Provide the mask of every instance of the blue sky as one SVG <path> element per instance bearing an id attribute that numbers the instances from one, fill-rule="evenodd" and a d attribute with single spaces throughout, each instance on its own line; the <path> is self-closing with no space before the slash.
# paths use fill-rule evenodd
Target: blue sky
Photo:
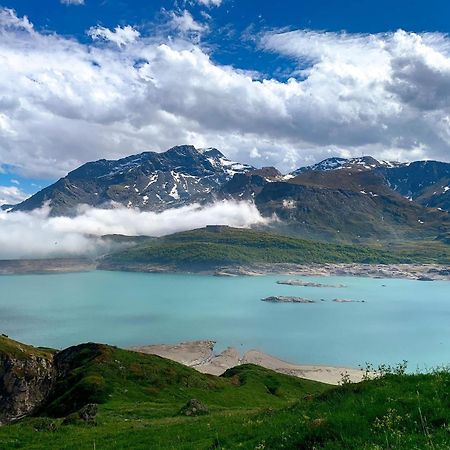
<path id="1" fill-rule="evenodd" d="M 306 0 L 285 0 L 279 3 L 267 0 L 224 0 L 219 8 L 209 8 L 209 12 L 220 27 L 228 24 L 241 31 L 251 24 L 261 24 L 271 27 L 307 28 L 325 30 L 346 30 L 350 32 L 361 32 L 374 33 L 382 31 L 391 31 L 401 28 L 411 31 L 449 31 L 448 15 L 450 11 L 450 4 L 444 0 L 397 0 L 393 1 L 381 0 Z M 184 2 L 144 0 L 86 0 L 83 7 L 69 6 L 62 4 L 57 0 L 42 0 L 38 2 L 31 2 L 27 0 L 2 0 L 1 4 L 16 10 L 19 15 L 27 15 L 36 26 L 65 34 L 71 34 L 82 38 L 86 29 L 98 23 L 111 28 L 119 24 L 141 25 L 155 21 L 162 8 L 172 10 L 178 5 L 183 8 Z M 193 14 L 198 14 L 205 9 L 198 5 L 186 5 Z"/>
<path id="2" fill-rule="evenodd" d="M 254 47 L 244 40 L 246 30 L 260 32 L 265 29 L 287 28 L 292 29 L 309 29 L 335 31 L 345 30 L 352 33 L 375 33 L 393 31 L 400 29 L 417 32 L 430 31 L 450 32 L 450 2 L 443 0 L 397 0 L 393 1 L 383 0 L 285 0 L 280 3 L 268 0 L 223 0 L 220 7 L 205 8 L 201 5 L 171 0 L 160 1 L 148 0 L 85 0 L 84 5 L 80 6 L 62 4 L 59 0 L 42 0 L 38 2 L 31 2 L 27 0 L 3 0 L 0 4 L 15 9 L 20 16 L 27 15 L 38 29 L 70 36 L 85 42 L 89 40 L 86 30 L 95 25 L 100 25 L 110 28 L 120 25 L 132 25 L 151 33 L 152 28 L 163 20 L 162 9 L 169 11 L 187 7 L 194 17 L 201 20 L 203 12 L 207 12 L 213 19 L 213 28 L 206 40 L 212 47 L 212 56 L 218 63 L 234 65 L 252 70 L 257 70 L 276 76 L 280 74 L 275 68 L 288 63 L 254 51 Z"/>
<path id="3" fill-rule="evenodd" d="M 256 165 L 275 165 L 285 171 L 331 156 L 357 156 L 368 154 L 387 159 L 450 159 L 450 39 L 450 2 L 441 0 L 359 1 L 295 1 L 181 0 L 174 1 L 136 0 L 0 0 L 0 57 L 7 61 L 0 83 L 0 201 L 17 201 L 89 160 L 118 157 L 146 150 L 162 151 L 174 144 L 191 143 L 200 146 L 216 146 L 232 158 Z"/>

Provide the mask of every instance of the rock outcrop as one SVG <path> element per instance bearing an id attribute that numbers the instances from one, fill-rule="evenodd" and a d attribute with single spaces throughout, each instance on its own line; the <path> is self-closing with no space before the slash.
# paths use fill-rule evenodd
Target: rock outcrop
<path id="1" fill-rule="evenodd" d="M 52 352 L 35 348 L 18 343 L 4 336 L 0 338 L 0 425 L 16 420 L 38 409 L 47 398 L 52 388 L 55 372 Z"/>
<path id="2" fill-rule="evenodd" d="M 181 409 L 180 414 L 180 415 L 191 416 L 196 416 L 209 414 L 209 410 L 207 406 L 203 403 L 200 401 L 196 399 L 190 399 L 185 406 Z"/>
<path id="3" fill-rule="evenodd" d="M 313 300 L 307 299 L 302 297 L 280 296 L 269 296 L 271 297 L 264 298 L 261 300 L 265 302 L 278 303 L 307 303 L 305 304 L 317 303 Z"/>

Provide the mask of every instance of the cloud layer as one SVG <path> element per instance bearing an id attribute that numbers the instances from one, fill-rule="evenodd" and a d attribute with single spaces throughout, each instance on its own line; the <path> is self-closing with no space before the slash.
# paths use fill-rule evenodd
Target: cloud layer
<path id="1" fill-rule="evenodd" d="M 27 18 L 19 18 L 12 10 L 2 9 L 0 16 L 0 163 L 13 165 L 22 174 L 43 177 L 61 176 L 83 162 L 103 158 L 114 158 L 145 150 L 164 150 L 174 145 L 188 143 L 198 146 L 216 146 L 232 158 L 257 165 L 275 165 L 285 170 L 333 155 L 348 156 L 371 154 L 377 157 L 409 160 L 427 158 L 450 160 L 450 38 L 438 33 L 413 34 L 404 31 L 370 35 L 320 32 L 304 30 L 266 33 L 256 38 L 259 51 L 270 52 L 290 58 L 298 65 L 290 80 L 285 82 L 214 63 L 205 49 L 185 36 L 186 31 L 202 32 L 204 24 L 198 24 L 188 12 L 171 16 L 177 21 L 179 33 L 170 38 L 143 34 L 132 26 L 116 27 L 113 31 L 102 27 L 90 28 L 91 44 L 85 44 L 54 34 L 37 32 Z M 219 5 L 219 1 L 208 1 L 209 5 Z"/>
<path id="2" fill-rule="evenodd" d="M 160 236 L 176 232 L 198 228 L 211 224 L 224 224 L 236 227 L 247 227 L 265 222 L 254 205 L 246 202 L 223 201 L 204 207 L 193 205 L 175 209 L 170 209 L 160 213 L 146 212 L 125 208 L 104 210 L 87 207 L 81 208 L 75 217 L 49 217 L 50 208 L 48 206 L 28 213 L 20 212 L 12 213 L 0 212 L 0 259 L 53 257 L 85 255 L 96 255 L 111 249 L 111 242 L 99 237 L 110 234 Z"/>
<path id="3" fill-rule="evenodd" d="M 0 186 L 0 205 L 14 205 L 26 199 L 29 195 L 24 192 L 16 186 Z"/>

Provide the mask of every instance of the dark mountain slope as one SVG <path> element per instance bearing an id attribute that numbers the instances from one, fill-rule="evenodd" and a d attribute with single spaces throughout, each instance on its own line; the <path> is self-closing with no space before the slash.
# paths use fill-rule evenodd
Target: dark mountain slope
<path id="1" fill-rule="evenodd" d="M 78 205 L 86 204 L 95 207 L 113 207 L 117 205 L 151 211 L 160 211 L 196 202 L 206 204 L 222 199 L 253 201 L 263 216 L 274 220 L 271 226 L 283 232 L 316 239 L 332 239 L 340 241 L 359 241 L 427 239 L 448 235 L 450 231 L 450 215 L 436 209 L 450 207 L 450 164 L 433 162 L 421 162 L 406 164 L 378 161 L 369 156 L 353 159 L 331 158 L 315 165 L 301 168 L 285 177 L 273 167 L 257 169 L 247 165 L 232 162 L 216 149 L 199 149 L 186 145 L 173 148 L 163 153 L 148 152 L 114 161 L 102 160 L 85 164 L 15 207 L 13 211 L 28 211 L 50 202 L 52 215 L 76 215 Z"/>
<path id="2" fill-rule="evenodd" d="M 74 215 L 78 205 L 85 204 L 102 208 L 113 202 L 129 207 L 136 207 L 142 210 L 160 211 L 170 207 L 182 206 L 193 201 L 198 197 L 210 199 L 210 193 L 227 181 L 236 173 L 244 172 L 254 168 L 246 165 L 232 162 L 216 149 L 197 150 L 192 146 L 185 145 L 173 148 L 163 153 L 147 152 L 118 160 L 101 160 L 85 164 L 15 207 L 13 211 L 27 211 L 41 207 L 48 201 L 52 208 L 52 215 Z"/>
<path id="3" fill-rule="evenodd" d="M 444 212 L 427 209 L 396 195 L 377 194 L 369 190 L 364 190 L 327 188 L 298 184 L 298 180 L 290 183 L 268 183 L 255 197 L 255 203 L 263 215 L 269 217 L 274 215 L 283 222 L 279 226 L 298 235 L 320 239 L 335 239 L 347 241 L 373 240 L 426 239 L 432 238 L 450 229 L 450 215 Z"/>

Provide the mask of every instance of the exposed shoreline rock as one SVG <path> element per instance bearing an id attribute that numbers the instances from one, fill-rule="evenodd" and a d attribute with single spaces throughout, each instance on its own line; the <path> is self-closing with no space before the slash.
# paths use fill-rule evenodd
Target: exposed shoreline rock
<path id="1" fill-rule="evenodd" d="M 347 287 L 346 285 L 342 284 L 325 284 L 313 282 L 310 282 L 302 280 L 279 280 L 276 284 L 285 285 L 296 286 L 307 287 L 328 288 L 343 288 Z"/>
<path id="2" fill-rule="evenodd" d="M 433 264 L 390 264 L 386 265 L 380 264 L 340 263 L 314 264 L 268 263 L 257 263 L 249 265 L 237 265 L 198 270 L 169 266 L 143 263 L 123 264 L 101 264 L 97 268 L 98 270 L 144 272 L 151 273 L 182 273 L 187 274 L 192 273 L 225 277 L 244 276 L 285 275 L 308 277 L 344 276 L 373 278 L 423 280 L 425 277 L 434 281 L 450 281 L 450 269 L 447 265 Z"/>
<path id="3" fill-rule="evenodd" d="M 0 275 L 27 274 L 41 274 L 83 272 L 91 271 L 96 269 L 96 263 L 94 260 L 87 258 L 50 258 L 48 259 L 31 259 L 9 260 L 0 260 Z"/>
<path id="4" fill-rule="evenodd" d="M 265 302 L 276 303 L 300 303 L 309 304 L 316 303 L 316 301 L 308 299 L 302 297 L 282 296 L 271 296 L 261 299 L 261 300 Z"/>
<path id="5" fill-rule="evenodd" d="M 392 264 L 386 265 L 378 264 L 340 263 L 317 264 L 265 263 L 257 263 L 249 265 L 238 265 L 215 267 L 209 269 L 181 268 L 173 265 L 142 263 L 127 263 L 115 264 L 100 262 L 86 258 L 55 258 L 57 259 L 15 260 L 0 260 L 0 275 L 27 274 L 40 274 L 82 272 L 98 270 L 152 273 L 171 273 L 211 275 L 226 277 L 245 276 L 286 275 L 306 277 L 345 276 L 377 278 L 394 278 L 427 281 L 450 280 L 450 266 L 435 264 Z M 336 285 L 307 282 L 292 280 L 282 281 L 278 284 L 288 284 L 313 287 L 344 287 L 344 285 Z"/>
<path id="6" fill-rule="evenodd" d="M 143 353 L 155 355 L 170 359 L 195 369 L 202 373 L 207 373 L 213 375 L 221 375 L 228 369 L 244 364 L 254 364 L 284 374 L 329 384 L 336 385 L 340 383 L 344 374 L 348 376 L 351 382 L 361 382 L 365 373 L 360 369 L 318 365 L 293 364 L 274 357 L 257 350 L 250 350 L 242 354 L 235 347 L 229 347 L 219 353 L 214 352 L 215 341 L 198 341 L 184 342 L 172 345 L 148 345 L 131 348 L 132 350 Z"/>

